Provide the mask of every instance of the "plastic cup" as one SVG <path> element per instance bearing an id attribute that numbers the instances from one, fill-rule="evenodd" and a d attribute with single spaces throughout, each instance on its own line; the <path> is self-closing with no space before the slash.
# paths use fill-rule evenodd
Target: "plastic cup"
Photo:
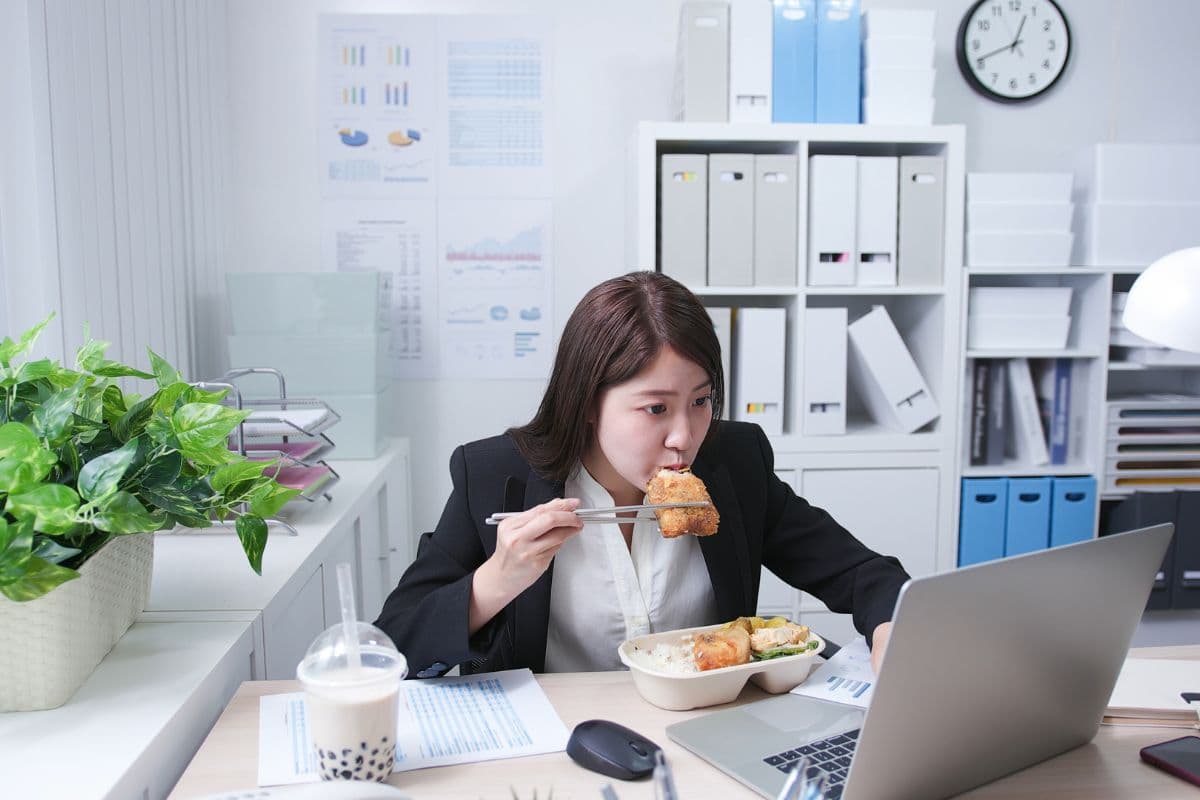
<path id="1" fill-rule="evenodd" d="M 339 623 L 327 629 L 312 644 L 296 671 L 306 693 L 308 716 L 307 722 L 318 763 L 320 778 L 325 781 L 345 780 L 385 781 L 392 771 L 395 759 L 399 687 L 407 672 L 407 661 L 383 631 L 365 622 L 356 622 L 359 666 L 353 666 L 353 647 L 347 648 L 347 626 Z"/>

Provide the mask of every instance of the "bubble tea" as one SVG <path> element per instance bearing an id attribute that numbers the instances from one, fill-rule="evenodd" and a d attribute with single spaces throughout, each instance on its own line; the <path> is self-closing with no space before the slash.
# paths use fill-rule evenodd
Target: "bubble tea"
<path id="1" fill-rule="evenodd" d="M 406 659 L 383 632 L 368 623 L 357 622 L 359 659 L 354 658 L 353 647 L 346 648 L 346 627 L 340 624 L 329 628 L 316 639 L 296 671 L 306 693 L 308 724 L 322 780 L 353 780 L 384 781 L 392 771 L 395 756 L 399 687 L 407 672 Z"/>

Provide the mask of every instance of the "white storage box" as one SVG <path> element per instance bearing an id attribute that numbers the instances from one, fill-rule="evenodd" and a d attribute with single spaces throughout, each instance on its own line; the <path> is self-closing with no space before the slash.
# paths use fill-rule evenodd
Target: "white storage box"
<path id="1" fill-rule="evenodd" d="M 1109 266 L 1144 266 L 1175 250 L 1196 246 L 1200 237 L 1200 203 L 1122 204 L 1095 204 L 1087 209 L 1086 229 L 1081 237 L 1077 262 L 1081 264 Z"/>
<path id="2" fill-rule="evenodd" d="M 936 69 L 872 68 L 864 69 L 864 95 L 868 97 L 898 99 L 916 98 L 922 100 L 933 100 Z"/>
<path id="3" fill-rule="evenodd" d="M 334 444 L 334 450 L 329 454 L 329 459 L 369 459 L 377 457 L 382 450 L 385 438 L 391 431 L 394 392 L 390 383 L 379 393 L 356 394 L 325 394 L 320 398 L 342 417 L 337 425 L 329 430 L 328 435 Z"/>
<path id="4" fill-rule="evenodd" d="M 1062 349 L 1066 347 L 1070 329 L 1070 316 L 1015 314 L 1000 315 L 971 313 L 968 317 L 968 348 L 973 350 L 994 349 Z"/>
<path id="5" fill-rule="evenodd" d="M 390 274 L 371 272 L 226 273 L 226 287 L 233 333 L 356 334 L 369 333 L 390 328 Z"/>
<path id="6" fill-rule="evenodd" d="M 1061 204 L 1071 202 L 1073 173 L 985 173 L 981 172 L 967 174 L 967 200 L 972 203 L 996 202 L 1003 203 Z"/>
<path id="7" fill-rule="evenodd" d="M 932 123 L 934 107 L 934 97 L 881 96 L 868 96 L 863 98 L 863 121 L 867 124 L 894 125 L 928 125 Z"/>
<path id="8" fill-rule="evenodd" d="M 869 9 L 862 12 L 864 38 L 912 38 L 933 39 L 936 14 L 935 10 L 911 9 Z"/>
<path id="9" fill-rule="evenodd" d="M 280 370 L 285 377 L 288 394 L 296 396 L 319 396 L 331 393 L 373 393 L 381 390 L 390 379 L 387 373 L 387 355 L 388 333 L 359 335 L 231 334 L 227 341 L 231 367 L 270 367 Z M 246 396 L 269 396 L 279 394 L 274 377 L 253 375 L 239 380 L 239 385 Z M 249 378 L 263 378 L 262 382 L 251 382 Z"/>
<path id="10" fill-rule="evenodd" d="M 972 287 L 969 292 L 968 307 L 970 315 L 1013 315 L 1022 314 L 1048 316 L 1067 316 L 1070 311 L 1072 287 L 1006 286 L 1001 287 Z"/>
<path id="11" fill-rule="evenodd" d="M 1071 230 L 1073 203 L 1042 204 L 1007 202 L 970 202 L 967 206 L 967 230 L 977 232 L 1040 231 L 1051 231 L 1062 232 Z"/>
<path id="12" fill-rule="evenodd" d="M 625 641 L 619 646 L 618 655 L 623 664 L 629 668 L 639 694 L 653 705 L 670 710 L 685 710 L 730 702 L 737 698 L 748 679 L 767 692 L 775 694 L 786 692 L 803 682 L 818 663 L 817 655 L 825 648 L 824 640 L 810 632 L 809 638 L 818 642 L 818 647 L 805 653 L 700 672 L 679 673 L 670 672 L 657 664 L 650 652 L 658 645 L 674 646 L 690 643 L 692 634 L 713 630 L 723 626 L 715 625 L 652 634 Z"/>
<path id="13" fill-rule="evenodd" d="M 928 69 L 933 67 L 935 47 L 933 38 L 917 37 L 869 37 L 863 41 L 863 68 L 891 68 Z"/>
<path id="14" fill-rule="evenodd" d="M 1073 234 L 1065 232 L 968 232 L 967 237 L 967 264 L 973 266 L 1067 266 L 1070 262 Z"/>
<path id="15" fill-rule="evenodd" d="M 1084 169 L 1090 172 L 1082 177 L 1091 184 L 1090 201 L 1096 203 L 1200 203 L 1200 144 L 1161 144 L 1104 143 L 1095 145 Z"/>

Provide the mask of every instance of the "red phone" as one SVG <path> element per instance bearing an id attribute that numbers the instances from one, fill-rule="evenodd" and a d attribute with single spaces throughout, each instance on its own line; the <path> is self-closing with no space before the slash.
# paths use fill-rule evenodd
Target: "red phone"
<path id="1" fill-rule="evenodd" d="M 1144 747 L 1140 751 L 1142 760 L 1167 772 L 1193 784 L 1200 785 L 1200 736 L 1184 736 L 1179 738 Z"/>

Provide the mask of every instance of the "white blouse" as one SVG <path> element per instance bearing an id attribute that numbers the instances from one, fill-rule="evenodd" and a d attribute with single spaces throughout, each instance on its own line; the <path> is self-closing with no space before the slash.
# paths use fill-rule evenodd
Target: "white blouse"
<path id="1" fill-rule="evenodd" d="M 616 651 L 622 640 L 649 633 L 719 622 L 714 591 L 697 538 L 689 535 L 664 540 L 653 517 L 634 524 L 631 550 L 627 546 L 617 523 L 590 524 L 564 543 L 554 558 L 545 664 L 547 672 L 590 671 L 623 669 Z M 564 496 L 581 498 L 581 507 L 609 507 L 616 505 L 608 492 L 581 465 L 566 482 Z"/>

